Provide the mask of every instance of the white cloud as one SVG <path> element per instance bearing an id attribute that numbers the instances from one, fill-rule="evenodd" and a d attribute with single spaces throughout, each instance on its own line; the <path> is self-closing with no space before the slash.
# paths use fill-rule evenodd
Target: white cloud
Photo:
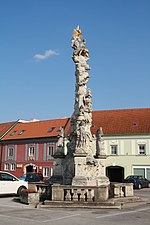
<path id="1" fill-rule="evenodd" d="M 33 57 L 37 60 L 35 61 L 38 61 L 44 60 L 50 57 L 55 55 L 59 55 L 60 54 L 53 50 L 47 50 L 43 53 L 45 54 L 37 54 Z"/>

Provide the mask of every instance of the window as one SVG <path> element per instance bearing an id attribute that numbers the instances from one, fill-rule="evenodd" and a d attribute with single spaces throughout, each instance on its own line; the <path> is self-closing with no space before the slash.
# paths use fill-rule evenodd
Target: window
<path id="1" fill-rule="evenodd" d="M 141 155 L 146 155 L 146 145 L 144 144 L 139 144 L 138 146 L 140 156 Z"/>
<path id="2" fill-rule="evenodd" d="M 34 150 L 34 146 L 31 146 L 30 148 L 29 146 L 28 155 L 29 160 L 34 160 L 34 152 L 35 154 Z"/>
<path id="3" fill-rule="evenodd" d="M 49 145 L 48 147 L 47 156 L 53 156 L 54 152 L 54 146 L 53 145 Z"/>
<path id="4" fill-rule="evenodd" d="M 113 155 L 117 155 L 118 151 L 117 152 L 118 146 L 116 145 L 112 145 L 110 146 L 111 150 L 111 154 Z"/>
<path id="5" fill-rule="evenodd" d="M 146 173 L 147 171 L 147 179 L 150 180 L 150 168 L 147 168 Z"/>
<path id="6" fill-rule="evenodd" d="M 11 163 L 10 166 L 10 171 L 15 171 L 16 169 L 16 164 L 15 163 Z"/>
<path id="7" fill-rule="evenodd" d="M 150 180 L 150 166 L 133 166 L 133 174 L 136 175 L 141 175 L 149 180 Z"/>
<path id="8" fill-rule="evenodd" d="M 15 181 L 17 179 L 9 174 L 3 173 L 0 174 L 1 176 L 0 180 L 7 181 Z"/>
<path id="9" fill-rule="evenodd" d="M 48 131 L 48 133 L 51 133 L 55 128 L 56 127 L 51 127 Z"/>
<path id="10" fill-rule="evenodd" d="M 9 170 L 9 163 L 5 163 L 4 166 L 4 170 L 7 171 Z"/>
<path id="11" fill-rule="evenodd" d="M 48 167 L 43 167 L 43 177 L 48 177 L 50 173 L 50 168 Z"/>
<path id="12" fill-rule="evenodd" d="M 43 167 L 43 177 L 48 177 L 53 175 L 53 169 L 50 167 Z"/>
<path id="13" fill-rule="evenodd" d="M 29 150 L 28 155 L 30 156 L 34 156 L 34 147 L 29 147 Z"/>
<path id="14" fill-rule="evenodd" d="M 8 149 L 8 156 L 9 160 L 11 158 L 13 158 L 14 154 L 14 148 L 10 147 Z"/>
<path id="15" fill-rule="evenodd" d="M 9 135 L 12 136 L 18 131 L 14 131 Z"/>
<path id="16" fill-rule="evenodd" d="M 64 126 L 62 126 L 55 132 L 60 132 L 58 133 L 62 132 L 62 131 L 64 128 Z"/>
<path id="17" fill-rule="evenodd" d="M 22 135 L 25 131 L 26 130 L 21 130 L 18 135 Z"/>

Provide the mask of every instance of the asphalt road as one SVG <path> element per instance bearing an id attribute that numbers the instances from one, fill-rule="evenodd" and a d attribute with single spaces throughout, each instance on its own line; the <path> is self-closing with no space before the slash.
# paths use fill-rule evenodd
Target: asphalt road
<path id="1" fill-rule="evenodd" d="M 150 203 L 136 204 L 130 204 L 120 210 L 121 209 L 63 209 L 41 208 L 35 208 L 31 205 L 25 205 L 20 203 L 17 198 L 11 197 L 0 197 L 0 225 L 28 225 L 26 224 L 35 225 L 53 224 L 58 225 L 130 225 L 128 224 L 137 225 L 150 225 Z M 135 193 L 136 196 L 142 196 L 142 198 L 146 198 L 150 200 L 150 189 L 143 189 L 141 190 L 136 190 Z"/>
<path id="2" fill-rule="evenodd" d="M 134 195 L 137 196 L 145 198 L 150 200 L 150 188 L 143 188 L 145 189 L 137 190 L 135 188 L 134 193 Z"/>

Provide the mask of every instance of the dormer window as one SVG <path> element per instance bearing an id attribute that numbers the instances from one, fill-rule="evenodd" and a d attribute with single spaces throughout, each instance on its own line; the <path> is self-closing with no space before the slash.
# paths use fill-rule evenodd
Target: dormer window
<path id="1" fill-rule="evenodd" d="M 56 127 L 51 127 L 48 131 L 48 133 L 51 133 L 55 128 Z"/>
<path id="2" fill-rule="evenodd" d="M 9 135 L 12 136 L 18 131 L 14 131 Z"/>
<path id="3" fill-rule="evenodd" d="M 17 135 L 22 135 L 25 131 L 26 130 L 21 130 L 19 134 Z"/>
<path id="4" fill-rule="evenodd" d="M 64 126 L 62 126 L 55 132 L 59 132 L 59 134 L 62 130 L 63 128 L 64 130 Z"/>

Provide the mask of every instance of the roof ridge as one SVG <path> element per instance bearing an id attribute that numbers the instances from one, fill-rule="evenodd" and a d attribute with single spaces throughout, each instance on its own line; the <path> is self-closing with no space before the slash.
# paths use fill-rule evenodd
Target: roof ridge
<path id="1" fill-rule="evenodd" d="M 104 109 L 100 110 L 93 110 L 93 112 L 104 111 L 102 112 L 109 111 L 129 111 L 142 110 L 148 110 L 146 109 L 150 110 L 150 108 L 121 108 L 123 109 L 119 108 L 121 109 L 106 109 L 102 110 Z"/>

